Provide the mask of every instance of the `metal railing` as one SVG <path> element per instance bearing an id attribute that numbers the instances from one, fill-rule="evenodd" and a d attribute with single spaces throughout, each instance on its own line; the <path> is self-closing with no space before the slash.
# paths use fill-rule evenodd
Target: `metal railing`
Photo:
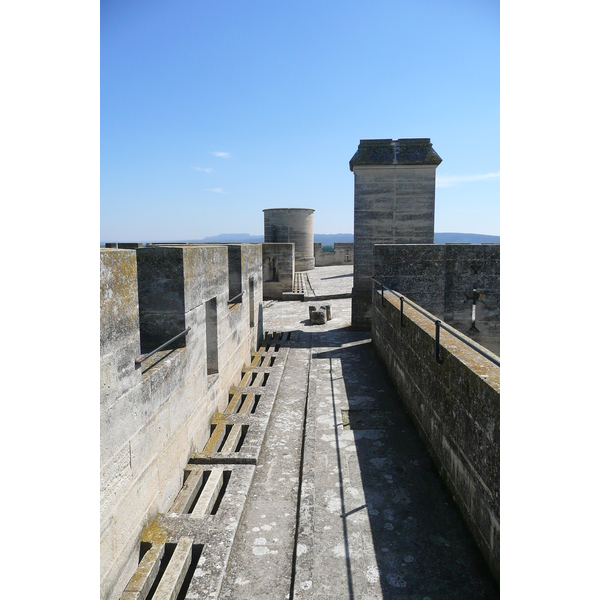
<path id="1" fill-rule="evenodd" d="M 384 290 L 387 290 L 400 299 L 400 318 L 401 326 L 404 326 L 404 302 L 408 303 L 411 307 L 434 323 L 436 327 L 436 360 L 439 364 L 442 362 L 440 350 L 440 329 L 443 329 L 489 360 L 495 365 L 500 366 L 500 361 L 496 356 L 484 350 L 477 346 L 467 337 L 449 326 L 439 319 L 433 317 L 423 309 L 403 295 L 389 288 L 373 277 L 371 277 L 374 283 L 380 286 L 383 307 L 384 303 Z"/>
<path id="2" fill-rule="evenodd" d="M 191 329 L 191 327 L 188 327 L 182 332 L 178 334 L 154 350 L 149 353 L 142 355 L 135 359 L 135 363 L 136 365 L 140 364 L 147 359 L 173 342 L 179 338 L 187 334 Z"/>
<path id="3" fill-rule="evenodd" d="M 229 299 L 228 302 L 230 304 L 235 303 L 235 301 L 239 298 L 243 296 L 244 292 L 242 290 L 242 292 L 234 297 Z"/>

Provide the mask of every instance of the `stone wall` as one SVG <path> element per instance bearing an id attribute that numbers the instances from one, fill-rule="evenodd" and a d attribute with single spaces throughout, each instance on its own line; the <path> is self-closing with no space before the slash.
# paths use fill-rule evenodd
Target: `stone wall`
<path id="1" fill-rule="evenodd" d="M 314 251 L 315 265 L 316 267 L 340 265 L 354 265 L 354 243 L 334 243 L 334 248 L 333 252 L 327 252 L 322 250 L 322 243 L 314 243 Z"/>
<path id="2" fill-rule="evenodd" d="M 228 246 L 170 246 L 164 245 L 128 250 L 101 249 L 101 424 L 101 599 L 116 600 L 137 567 L 139 540 L 143 527 L 160 511 L 166 511 L 181 488 L 184 468 L 191 453 L 202 449 L 209 437 L 211 416 L 226 407 L 230 386 L 239 383 L 242 366 L 250 363 L 250 356 L 262 334 L 262 258 L 260 245 L 240 245 L 242 298 L 234 303 L 229 303 Z M 191 328 L 188 334 L 172 347 L 157 353 L 136 368 L 135 359 L 140 355 L 143 335 L 144 353 L 178 332 L 179 327 Z M 212 352 L 216 368 L 210 369 L 207 362 Z M 214 309 L 214 327 L 206 319 Z"/>
<path id="3" fill-rule="evenodd" d="M 405 303 L 403 324 L 401 326 L 400 301 L 388 291 L 383 306 L 380 292 L 374 292 L 372 308 L 372 340 L 378 354 L 383 362 L 442 477 L 447 485 L 493 574 L 499 580 L 500 562 L 500 470 L 499 436 L 500 416 L 500 369 L 478 353 L 444 330 L 441 331 L 441 364 L 437 362 L 435 350 L 435 324 Z"/>
<path id="4" fill-rule="evenodd" d="M 399 292 L 496 354 L 500 354 L 500 244 L 437 244 L 418 244 L 397 245 L 387 244 L 373 246 L 373 276 L 387 286 Z"/>
<path id="5" fill-rule="evenodd" d="M 292 292 L 295 273 L 295 247 L 293 243 L 262 243 L 262 250 L 263 282 L 263 295 L 264 299 L 281 300 L 283 292 Z"/>

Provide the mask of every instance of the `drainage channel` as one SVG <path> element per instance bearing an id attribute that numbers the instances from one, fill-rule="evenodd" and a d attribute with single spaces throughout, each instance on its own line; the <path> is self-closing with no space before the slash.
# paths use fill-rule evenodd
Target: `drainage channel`
<path id="1" fill-rule="evenodd" d="M 309 343 L 310 350 L 309 355 L 306 382 L 306 393 L 304 401 L 304 410 L 301 437 L 301 441 L 298 490 L 297 505 L 296 512 L 292 561 L 292 567 L 290 581 L 290 589 L 289 598 L 294 600 L 295 594 L 296 569 L 298 554 L 298 540 L 300 528 L 302 500 L 304 461 L 306 441 L 306 430 L 308 406 L 310 391 L 310 374 L 312 362 L 312 334 L 310 334 Z"/>
<path id="2" fill-rule="evenodd" d="M 294 280 L 293 293 L 305 293 L 306 288 L 305 281 L 305 274 L 300 272 L 296 272 L 295 275 Z"/>
<path id="3" fill-rule="evenodd" d="M 183 475 L 183 484 L 169 511 L 165 514 L 159 513 L 143 532 L 141 538 L 138 567 L 121 596 L 121 600 L 199 600 L 205 598 L 217 598 L 220 593 L 226 566 L 258 460 L 287 357 L 289 346 L 294 344 L 296 333 L 265 332 L 260 349 L 252 354 L 251 364 L 242 369 L 240 384 L 230 389 L 228 406 L 223 413 L 216 412 L 211 423 L 211 436 L 202 451 L 191 455 Z"/>

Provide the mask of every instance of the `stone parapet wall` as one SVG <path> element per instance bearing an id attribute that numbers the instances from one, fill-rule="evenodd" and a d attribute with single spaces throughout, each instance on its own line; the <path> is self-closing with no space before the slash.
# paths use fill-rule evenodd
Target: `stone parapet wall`
<path id="1" fill-rule="evenodd" d="M 401 399 L 416 425 L 429 452 L 463 516 L 494 576 L 499 580 L 500 564 L 500 440 L 499 436 L 500 416 L 500 369 L 487 359 L 446 331 L 441 330 L 441 365 L 436 359 L 435 324 L 405 303 L 402 326 L 399 298 L 386 291 L 383 305 L 379 291 L 373 294 L 372 311 L 372 338 L 375 348 L 397 389 Z"/>
<path id="2" fill-rule="evenodd" d="M 243 366 L 249 364 L 251 355 L 262 335 L 262 254 L 260 245 L 239 245 L 233 254 L 240 256 L 241 271 L 237 268 L 232 272 L 243 291 L 243 296 L 231 304 L 227 246 L 164 245 L 133 250 L 101 249 L 101 409 L 100 413 L 101 455 L 101 600 L 116 600 L 137 566 L 140 536 L 144 526 L 160 511 L 166 511 L 182 487 L 184 468 L 191 454 L 202 450 L 210 434 L 210 422 L 215 412 L 226 410 L 230 386 L 239 383 Z M 135 361 L 142 351 L 147 352 L 188 326 L 191 331 L 176 343 L 151 357 L 136 368 Z M 219 367 L 209 374 L 207 359 L 212 351 Z M 207 328 L 207 317 L 214 307 L 214 329 Z"/>
<path id="3" fill-rule="evenodd" d="M 372 247 L 374 260 L 373 273 L 374 278 L 390 288 L 399 292 L 496 354 L 500 353 L 500 244 L 377 244 Z"/>
<path id="4" fill-rule="evenodd" d="M 295 245 L 292 243 L 262 243 L 263 292 L 264 299 L 275 300 L 282 300 L 282 292 L 291 292 L 293 288 L 295 272 Z"/>
<path id="5" fill-rule="evenodd" d="M 336 243 L 334 245 L 334 252 L 324 252 L 322 249 L 322 243 L 314 243 L 314 251 L 315 267 L 342 265 L 350 265 L 354 264 L 354 243 Z"/>

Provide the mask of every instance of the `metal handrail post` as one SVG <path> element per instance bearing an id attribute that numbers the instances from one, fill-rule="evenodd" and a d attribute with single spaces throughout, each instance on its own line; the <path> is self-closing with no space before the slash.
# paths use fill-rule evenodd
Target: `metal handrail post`
<path id="1" fill-rule="evenodd" d="M 436 363 L 437 361 L 440 365 L 442 362 L 440 350 L 440 330 L 441 322 L 439 319 L 435 321 L 436 329 Z"/>
<path id="2" fill-rule="evenodd" d="M 404 321 L 404 297 L 401 296 L 400 299 L 400 321 L 401 327 L 404 327 L 405 326 Z"/>

